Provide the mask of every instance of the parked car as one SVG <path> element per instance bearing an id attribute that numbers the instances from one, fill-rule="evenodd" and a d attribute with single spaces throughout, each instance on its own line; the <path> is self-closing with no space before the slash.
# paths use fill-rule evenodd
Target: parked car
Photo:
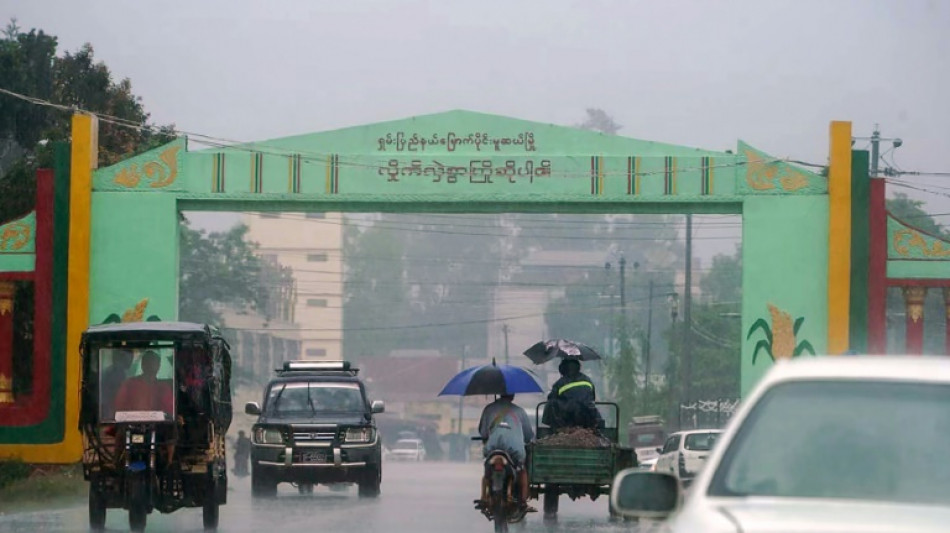
<path id="1" fill-rule="evenodd" d="M 950 358 L 856 356 L 812 358 L 777 363 L 753 390 L 723 433 L 685 501 L 677 478 L 668 473 L 630 470 L 618 474 L 611 495 L 611 507 L 627 517 L 670 518 L 665 530 L 672 533 L 701 532 L 810 532 L 814 531 L 881 532 L 944 532 L 950 523 L 950 464 L 938 442 L 947 442 L 950 430 Z"/>
<path id="2" fill-rule="evenodd" d="M 388 452 L 388 458 L 395 460 L 416 461 L 424 461 L 426 454 L 424 444 L 420 439 L 399 439 Z"/>
<path id="3" fill-rule="evenodd" d="M 716 441 L 722 432 L 718 430 L 692 430 L 673 433 L 667 439 L 663 447 L 658 450 L 659 455 L 655 462 L 654 471 L 669 473 L 680 479 L 684 486 L 688 486 L 696 475 L 703 467 Z"/>

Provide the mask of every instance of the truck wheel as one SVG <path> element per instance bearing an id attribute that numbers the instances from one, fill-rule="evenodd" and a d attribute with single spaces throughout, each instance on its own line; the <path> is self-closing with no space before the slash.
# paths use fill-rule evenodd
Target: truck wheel
<path id="1" fill-rule="evenodd" d="M 544 492 L 543 504 L 544 518 L 546 520 L 556 520 L 559 506 L 559 494 L 558 489 L 555 485 L 554 487 L 547 487 Z"/>
<path id="2" fill-rule="evenodd" d="M 252 487 L 252 497 L 259 498 L 271 498 L 276 496 L 277 490 L 277 483 L 264 473 L 254 470 L 252 473 L 252 478 L 251 483 Z"/>
<path id="3" fill-rule="evenodd" d="M 107 509 L 106 506 L 105 495 L 91 483 L 89 491 L 89 523 L 91 531 L 102 531 L 105 525 Z"/>
<path id="4" fill-rule="evenodd" d="M 373 498 L 378 497 L 380 493 L 381 477 L 381 469 L 378 467 L 367 467 L 364 471 L 358 484 L 358 493 L 359 497 L 368 498 Z"/>

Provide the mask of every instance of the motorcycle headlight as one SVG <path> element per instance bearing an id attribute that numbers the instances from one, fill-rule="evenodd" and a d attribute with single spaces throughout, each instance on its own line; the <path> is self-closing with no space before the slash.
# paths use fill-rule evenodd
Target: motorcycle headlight
<path id="1" fill-rule="evenodd" d="M 255 432 L 255 442 L 259 444 L 284 444 L 284 436 L 280 430 L 271 428 L 258 428 Z"/>
<path id="2" fill-rule="evenodd" d="M 360 443 L 358 442 L 366 443 L 370 442 L 374 439 L 375 435 L 374 429 L 369 427 L 364 428 L 348 428 L 345 433 L 344 437 L 344 441 L 348 443 Z"/>

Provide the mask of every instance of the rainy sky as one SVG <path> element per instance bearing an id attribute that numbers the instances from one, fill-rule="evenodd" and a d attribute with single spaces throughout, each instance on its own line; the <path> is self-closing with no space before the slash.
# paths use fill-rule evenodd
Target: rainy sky
<path id="1" fill-rule="evenodd" d="M 828 152 L 828 121 L 852 120 L 855 135 L 869 136 L 875 123 L 880 123 L 884 137 L 901 137 L 905 144 L 891 156 L 903 170 L 950 171 L 950 60 L 950 2 L 918 0 L 664 1 L 361 0 L 349 2 L 306 0 L 219 0 L 146 2 L 59 0 L 0 0 L 0 18 L 17 17 L 22 28 L 38 27 L 59 37 L 61 48 L 74 49 L 89 40 L 116 76 L 128 76 L 157 123 L 175 123 L 180 129 L 245 141 L 265 139 L 460 108 L 564 125 L 579 123 L 586 107 L 604 108 L 622 125 L 621 135 L 717 150 L 734 148 L 739 138 L 777 156 L 824 163 Z M 950 212 L 950 197 L 915 192 L 935 212 Z M 926 186 L 950 187 L 950 178 L 913 178 Z"/>

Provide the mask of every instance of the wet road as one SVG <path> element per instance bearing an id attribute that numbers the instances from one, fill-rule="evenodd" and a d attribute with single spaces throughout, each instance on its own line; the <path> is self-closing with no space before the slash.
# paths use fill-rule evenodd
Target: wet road
<path id="1" fill-rule="evenodd" d="M 354 486 L 342 492 L 319 486 L 312 495 L 300 496 L 292 485 L 281 485 L 277 500 L 252 500 L 250 493 L 250 478 L 237 479 L 232 477 L 228 504 L 221 509 L 220 532 L 261 531 L 268 533 L 325 530 L 342 531 L 350 533 L 484 533 L 492 531 L 492 525 L 470 504 L 478 492 L 480 469 L 479 464 L 435 463 L 388 463 L 384 465 L 382 495 L 376 500 L 360 500 Z M 530 514 L 524 527 L 512 526 L 512 532 L 526 532 L 585 531 L 600 533 L 638 532 L 653 529 L 630 523 L 618 523 L 609 521 L 606 496 L 595 501 L 563 499 L 557 525 L 544 525 L 539 513 Z M 0 517 L 0 531 L 87 531 L 87 508 L 81 507 Z M 149 514 L 147 531 L 201 532 L 201 509 L 183 509 L 169 515 Z M 106 525 L 109 531 L 128 530 L 127 512 L 110 509 Z M 536 508 L 540 502 L 532 502 Z"/>

